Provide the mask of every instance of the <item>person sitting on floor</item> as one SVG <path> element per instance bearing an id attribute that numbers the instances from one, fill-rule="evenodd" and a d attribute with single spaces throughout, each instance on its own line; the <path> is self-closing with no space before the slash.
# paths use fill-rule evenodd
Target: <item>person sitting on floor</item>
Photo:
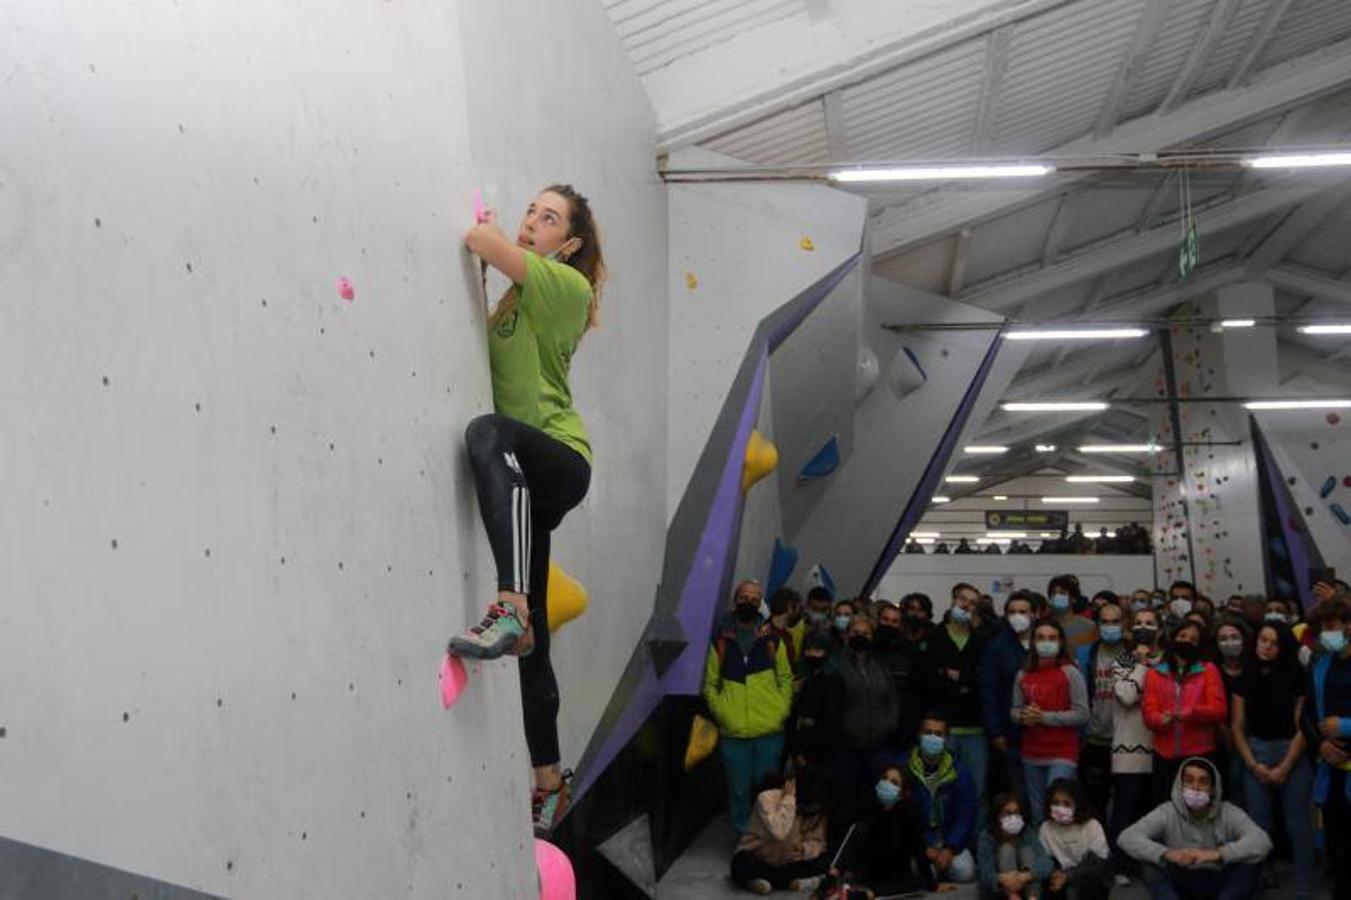
<path id="1" fill-rule="evenodd" d="M 927 712 L 921 718 L 918 745 L 908 756 L 906 771 L 914 785 L 914 792 L 922 817 L 927 858 L 932 862 L 939 880 L 950 882 L 969 882 L 975 877 L 975 863 L 970 847 L 977 815 L 975 785 L 970 773 L 946 747 L 949 726 L 943 713 Z"/>
<path id="2" fill-rule="evenodd" d="M 830 862 L 826 853 L 828 818 L 826 799 L 829 794 L 826 775 L 816 767 L 808 766 L 776 787 L 768 787 L 757 795 L 749 827 L 741 837 L 731 861 L 731 878 L 737 885 L 764 896 L 775 890 L 810 891 L 817 887 Z"/>
<path id="3" fill-rule="evenodd" d="M 1121 850 L 1141 863 L 1146 883 L 1154 900 L 1202 900 L 1239 900 L 1253 897 L 1257 893 L 1259 866 L 1272 849 L 1271 839 L 1242 809 L 1223 800 L 1220 774 L 1212 762 L 1199 756 L 1184 760 L 1175 779 L 1171 798 L 1123 831 L 1117 841 Z"/>
<path id="4" fill-rule="evenodd" d="M 890 762 L 884 765 L 874 788 L 875 798 L 862 820 L 851 826 L 845 835 L 823 888 L 841 884 L 847 895 L 851 891 L 862 891 L 868 897 L 941 890 L 932 864 L 928 857 L 920 809 L 901 764 Z M 953 885 L 944 883 L 941 891 L 955 889 Z"/>
<path id="5" fill-rule="evenodd" d="M 985 900 L 1034 900 L 1042 896 L 1042 884 L 1052 873 L 1051 862 L 1035 832 L 1026 827 L 1027 821 L 1020 803 L 1013 792 L 1001 792 L 992 799 L 989 827 L 979 837 L 978 854 L 980 896 Z"/>
<path id="6" fill-rule="evenodd" d="M 1083 786 L 1076 780 L 1058 779 L 1049 786 L 1044 820 L 1039 831 L 1040 840 L 1052 859 L 1055 869 L 1048 881 L 1047 900 L 1107 900 L 1111 891 L 1108 869 L 1109 851 L 1106 835 L 1101 823 L 1091 815 Z"/>

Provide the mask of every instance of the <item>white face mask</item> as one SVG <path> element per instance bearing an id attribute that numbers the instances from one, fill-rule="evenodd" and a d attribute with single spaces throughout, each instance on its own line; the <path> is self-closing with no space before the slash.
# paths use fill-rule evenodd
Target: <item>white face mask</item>
<path id="1" fill-rule="evenodd" d="M 1029 615 L 1021 613 L 1013 613 L 1008 616 L 1008 622 L 1010 626 L 1019 635 L 1026 633 L 1032 623 Z"/>
<path id="2" fill-rule="evenodd" d="M 1010 814 L 1000 818 L 1000 824 L 1005 833 L 1012 835 L 1016 835 L 1020 834 L 1024 827 L 1025 823 L 1023 818 L 1017 814 Z"/>

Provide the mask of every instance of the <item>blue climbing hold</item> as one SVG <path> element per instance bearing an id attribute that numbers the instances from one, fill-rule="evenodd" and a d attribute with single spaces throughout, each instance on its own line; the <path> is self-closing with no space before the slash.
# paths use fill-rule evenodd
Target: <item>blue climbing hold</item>
<path id="1" fill-rule="evenodd" d="M 1327 498 L 1335 489 L 1337 485 L 1337 480 L 1335 476 L 1328 476 L 1320 489 L 1320 498 Z"/>
<path id="2" fill-rule="evenodd" d="M 838 435 L 832 435 L 829 440 L 825 443 L 800 471 L 798 477 L 798 481 L 809 481 L 827 477 L 836 471 L 840 462 L 840 453 Z"/>
<path id="3" fill-rule="evenodd" d="M 785 544 L 781 540 L 776 538 L 767 583 L 767 593 L 772 594 L 787 583 L 799 559 L 799 553 L 797 549 Z"/>
<path id="4" fill-rule="evenodd" d="M 1344 525 L 1351 525 L 1351 516 L 1342 505 L 1338 503 L 1334 503 L 1329 505 L 1329 509 L 1338 520 Z"/>

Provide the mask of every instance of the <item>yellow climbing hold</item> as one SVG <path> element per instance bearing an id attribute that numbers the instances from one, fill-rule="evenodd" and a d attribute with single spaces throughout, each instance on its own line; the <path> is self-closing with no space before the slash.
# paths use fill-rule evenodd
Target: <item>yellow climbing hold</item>
<path id="1" fill-rule="evenodd" d="M 585 587 L 569 575 L 554 561 L 550 559 L 548 577 L 548 621 L 550 632 L 557 631 L 560 627 L 584 613 L 588 604 L 588 596 Z"/>
<path id="2" fill-rule="evenodd" d="M 710 756 L 716 747 L 718 739 L 718 729 L 715 723 L 702 715 L 695 714 L 692 721 L 690 734 L 684 759 L 684 770 L 688 772 Z"/>
<path id="3" fill-rule="evenodd" d="M 693 291 L 697 289 L 699 284 L 697 277 L 692 271 L 687 271 L 685 274 L 685 282 L 688 290 Z"/>
<path id="4" fill-rule="evenodd" d="M 814 244 L 810 237 L 804 235 L 799 242 L 799 246 L 802 250 L 810 252 L 815 250 Z"/>
<path id="5" fill-rule="evenodd" d="M 757 430 L 753 430 L 746 446 L 741 482 L 742 493 L 747 492 L 751 486 L 772 472 L 778 465 L 778 452 L 774 445 L 763 437 Z"/>

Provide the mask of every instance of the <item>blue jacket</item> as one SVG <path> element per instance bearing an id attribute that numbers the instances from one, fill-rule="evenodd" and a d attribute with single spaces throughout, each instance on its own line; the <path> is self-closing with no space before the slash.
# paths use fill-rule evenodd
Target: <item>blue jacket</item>
<path id="1" fill-rule="evenodd" d="M 1303 708 L 1304 729 L 1312 747 L 1316 748 L 1322 738 L 1317 726 L 1327 715 L 1325 704 L 1325 688 L 1328 674 L 1337 655 L 1329 653 L 1322 653 L 1315 657 L 1309 670 L 1309 696 Z M 1330 764 L 1318 757 L 1316 765 L 1312 797 L 1314 804 L 1321 807 L 1327 804 L 1331 792 L 1332 772 Z M 1351 718 L 1339 718 L 1339 738 L 1351 738 Z M 1344 779 L 1344 791 L 1347 801 L 1351 803 L 1351 774 Z"/>
<path id="2" fill-rule="evenodd" d="M 931 773 L 925 770 L 920 752 L 917 747 L 909 755 L 906 767 L 913 786 L 913 795 L 919 803 L 926 844 L 930 846 L 941 845 L 958 853 L 970 847 L 976 826 L 978 802 L 974 782 L 968 770 L 954 759 L 950 751 L 945 751 L 936 770 Z"/>
<path id="3" fill-rule="evenodd" d="M 1004 737 L 1016 744 L 1020 728 L 1013 721 L 1010 714 L 1013 688 L 1017 672 L 1025 666 L 1028 651 L 1024 649 L 1012 628 L 1005 624 L 988 644 L 981 662 L 980 683 L 983 724 L 988 738 Z"/>

